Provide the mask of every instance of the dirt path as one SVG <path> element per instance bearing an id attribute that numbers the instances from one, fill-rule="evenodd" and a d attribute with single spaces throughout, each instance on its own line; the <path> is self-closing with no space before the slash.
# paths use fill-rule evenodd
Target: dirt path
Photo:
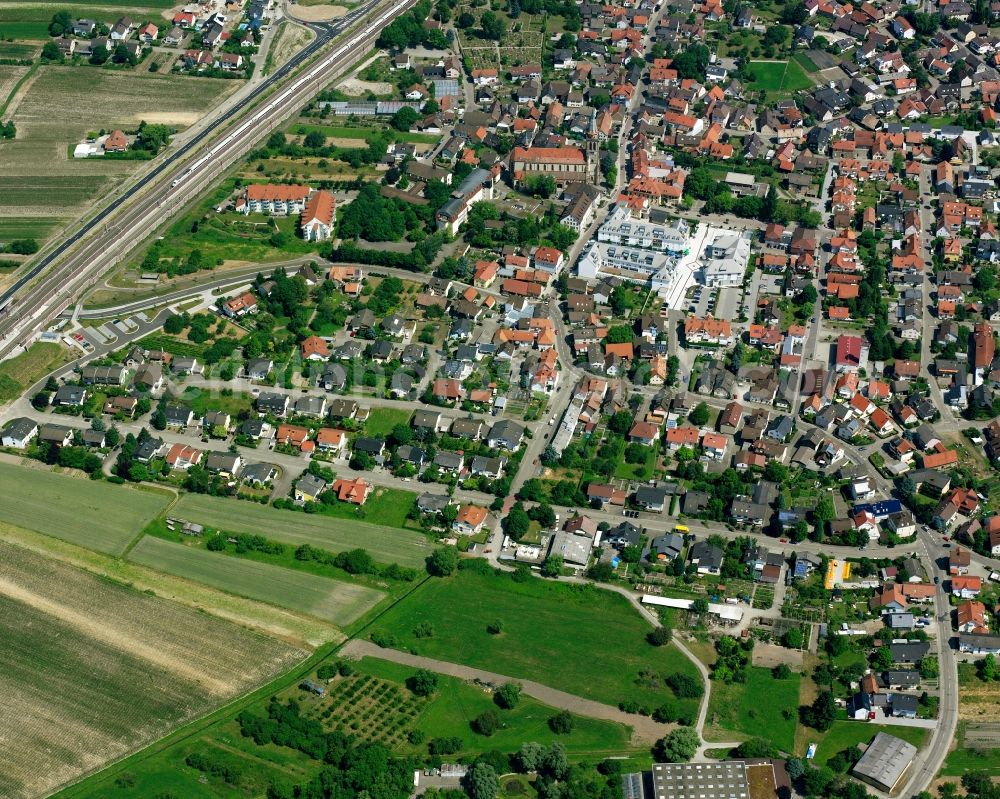
<path id="1" fill-rule="evenodd" d="M 421 668 L 466 680 L 478 679 L 482 681 L 497 684 L 514 680 L 519 682 L 526 694 L 548 705 L 586 717 L 595 718 L 627 725 L 633 729 L 633 742 L 651 744 L 675 728 L 677 724 L 660 724 L 648 717 L 625 713 L 611 706 L 567 693 L 533 681 L 494 673 L 445 661 L 414 655 L 397 650 L 381 648 L 371 642 L 355 639 L 349 642 L 340 650 L 340 654 L 358 658 L 370 656 L 417 668 Z"/>

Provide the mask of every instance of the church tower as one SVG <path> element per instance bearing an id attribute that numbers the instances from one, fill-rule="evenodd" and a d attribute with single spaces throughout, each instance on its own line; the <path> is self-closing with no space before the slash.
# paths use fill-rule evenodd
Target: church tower
<path id="1" fill-rule="evenodd" d="M 596 118 L 596 110 L 591 109 L 590 123 L 587 135 L 586 144 L 586 156 L 587 182 L 596 184 L 600 163 L 600 142 L 598 136 Z"/>

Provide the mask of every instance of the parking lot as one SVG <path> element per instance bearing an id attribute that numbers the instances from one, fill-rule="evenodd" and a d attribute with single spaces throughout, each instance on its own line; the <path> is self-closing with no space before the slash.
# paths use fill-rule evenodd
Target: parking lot
<path id="1" fill-rule="evenodd" d="M 718 289 L 711 289 L 699 284 L 697 284 L 688 289 L 685 295 L 684 311 L 700 317 L 702 317 L 710 314 L 717 317 L 716 308 L 716 298 L 718 293 Z"/>
<path id="2" fill-rule="evenodd" d="M 743 288 L 737 287 L 718 289 L 718 299 L 714 316 L 720 319 L 725 319 L 733 321 L 737 319 L 739 315 L 739 306 Z"/>

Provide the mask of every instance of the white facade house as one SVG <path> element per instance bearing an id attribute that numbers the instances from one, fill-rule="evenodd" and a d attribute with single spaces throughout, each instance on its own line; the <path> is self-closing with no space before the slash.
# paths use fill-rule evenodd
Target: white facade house
<path id="1" fill-rule="evenodd" d="M 273 215 L 287 215 L 301 212 L 311 192 L 311 187 L 304 185 L 262 184 L 250 184 L 246 189 L 243 202 L 237 201 L 237 210 L 243 213 L 248 214 L 252 212 Z"/>
<path id="2" fill-rule="evenodd" d="M 714 229 L 709 232 L 702 256 L 700 274 L 702 282 L 709 287 L 725 287 L 741 285 L 744 279 L 750 255 L 750 241 L 747 235 L 728 230 Z"/>
<path id="3" fill-rule="evenodd" d="M 329 191 L 319 190 L 312 194 L 306 203 L 301 216 L 300 225 L 303 237 L 306 241 L 325 241 L 330 239 L 333 234 L 335 215 L 335 198 Z"/>
<path id="4" fill-rule="evenodd" d="M 679 220 L 668 226 L 633 217 L 626 205 L 616 205 L 598 231 L 597 238 L 599 242 L 623 246 L 655 250 L 677 257 L 681 256 L 687 248 L 690 232 L 687 223 L 683 220 Z"/>
<path id="5" fill-rule="evenodd" d="M 659 295 L 665 295 L 674 284 L 678 259 L 688 250 L 689 230 L 687 223 L 681 219 L 668 226 L 633 217 L 626 205 L 620 205 L 615 207 L 598 231 L 596 241 L 591 242 L 578 261 L 577 270 L 579 277 L 586 279 L 595 279 L 599 276 L 615 276 L 637 282 L 648 283 Z"/>

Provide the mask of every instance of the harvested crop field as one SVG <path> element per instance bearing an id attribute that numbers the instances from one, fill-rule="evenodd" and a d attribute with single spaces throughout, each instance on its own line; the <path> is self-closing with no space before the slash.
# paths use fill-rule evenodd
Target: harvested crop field
<path id="1" fill-rule="evenodd" d="M 421 566 L 433 549 L 433 544 L 423 535 L 414 531 L 325 516 L 287 511 L 245 502 L 235 505 L 235 500 L 199 494 L 185 494 L 171 511 L 173 516 L 233 533 L 260 534 L 270 539 L 296 545 L 307 544 L 335 552 L 361 547 L 367 550 L 375 560 L 385 564 L 396 563 L 403 566 Z"/>
<path id="2" fill-rule="evenodd" d="M 12 216 L 63 219 L 73 217 L 105 192 L 145 165 L 142 161 L 71 158 L 71 149 L 90 132 L 115 129 L 134 130 L 142 119 L 170 124 L 180 129 L 188 126 L 240 85 L 238 81 L 186 77 L 142 70 L 128 71 L 93 69 L 87 67 L 43 65 L 26 81 L 7 109 L 17 128 L 17 139 L 0 142 L 0 161 L 5 165 L 0 186 L 0 219 Z M 6 73 L 0 73 L 0 83 L 7 83 Z"/>
<path id="3" fill-rule="evenodd" d="M 2 107 L 19 81 L 27 74 L 29 67 L 23 66 L 0 65 L 0 107 Z"/>
<path id="4" fill-rule="evenodd" d="M 239 595 L 312 615 L 339 625 L 351 623 L 384 598 L 387 594 L 368 587 L 259 562 L 226 556 L 147 536 L 130 552 L 128 558 L 137 563 Z"/>
<path id="5" fill-rule="evenodd" d="M 120 555 L 131 541 L 168 503 L 168 496 L 162 493 L 133 489 L 52 472 L 44 469 L 22 467 L 0 462 L 0 485 L 4 486 L 8 499 L 0 504 L 0 520 L 74 543 L 104 553 Z"/>
<path id="6" fill-rule="evenodd" d="M 346 7 L 340 5 L 324 4 L 304 4 L 300 3 L 295 11 L 296 18 L 312 22 L 326 21 L 338 18 L 344 15 L 347 11 Z"/>
<path id="7" fill-rule="evenodd" d="M 304 652 L 211 616 L 98 577 L 5 542 L 0 542 L 0 633 L 5 644 L 0 650 L 0 691 L 4 697 L 4 711 L 0 716 L 0 795 L 16 799 L 46 795 L 60 785 L 160 737 L 178 725 L 266 681 L 305 656 Z"/>

